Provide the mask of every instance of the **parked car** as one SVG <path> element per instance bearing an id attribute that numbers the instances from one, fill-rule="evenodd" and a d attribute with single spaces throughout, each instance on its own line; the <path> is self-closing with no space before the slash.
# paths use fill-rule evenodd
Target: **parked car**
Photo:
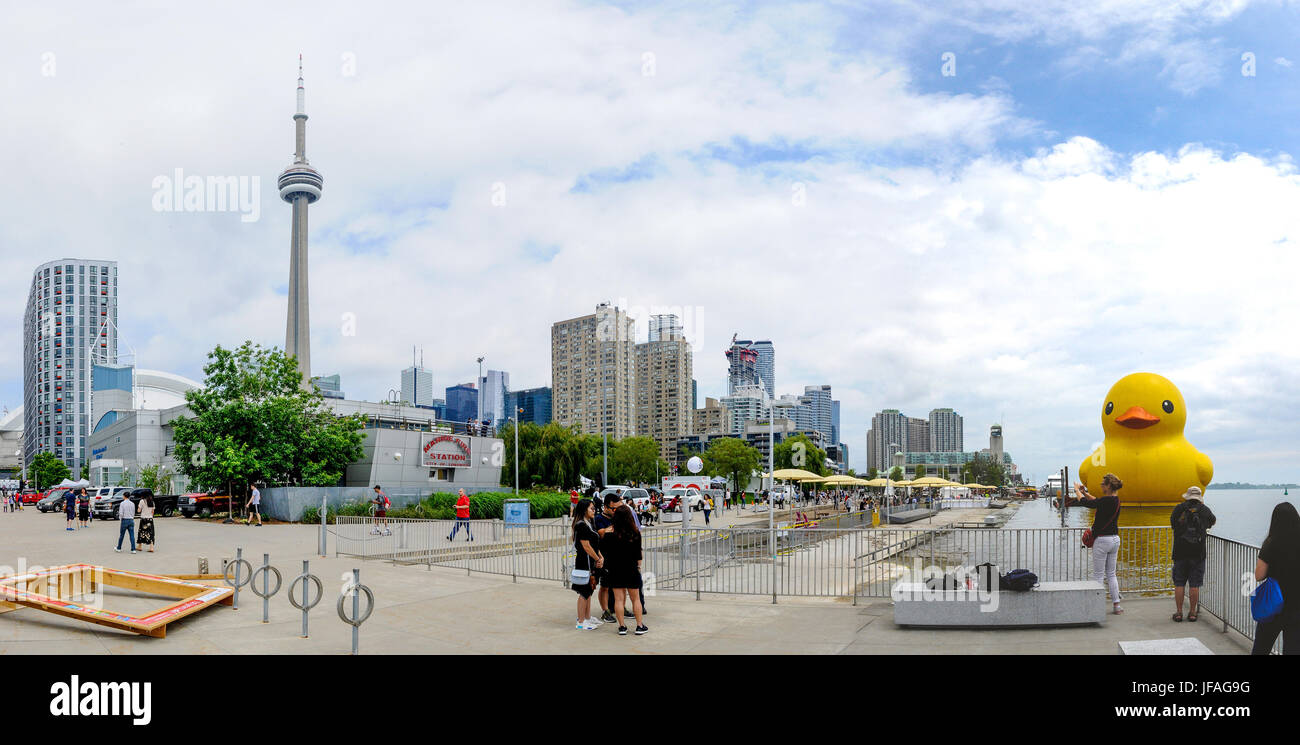
<path id="1" fill-rule="evenodd" d="M 45 495 L 45 492 L 35 491 L 28 491 L 19 494 L 19 500 L 25 505 L 38 503 Z"/>
<path id="2" fill-rule="evenodd" d="M 650 495 L 646 490 L 638 488 L 628 488 L 623 491 L 620 496 L 626 502 L 630 503 L 637 510 L 643 509 L 649 503 Z"/>
<path id="3" fill-rule="evenodd" d="M 89 488 L 87 490 L 90 503 L 90 512 L 93 519 L 101 519 L 97 512 L 96 505 L 105 500 L 110 499 L 120 494 L 130 490 L 129 487 L 121 486 L 107 487 Z M 115 508 L 111 518 L 116 518 Z"/>
<path id="4" fill-rule="evenodd" d="M 141 500 L 148 496 L 153 496 L 155 507 L 155 514 L 160 517 L 169 517 L 176 509 L 176 497 L 168 495 L 154 495 L 150 489 L 144 488 L 129 489 L 123 488 L 115 494 L 93 502 L 92 510 L 95 517 L 102 520 L 108 520 L 115 519 L 122 501 L 127 498 L 131 499 L 136 506 L 136 514 L 139 515 L 139 508 Z"/>
<path id="5" fill-rule="evenodd" d="M 202 518 L 206 518 L 217 512 L 229 512 L 231 503 L 229 495 L 213 492 L 206 493 L 188 493 L 180 496 L 178 500 L 178 508 L 184 517 L 191 518 L 197 515 Z"/>
<path id="6" fill-rule="evenodd" d="M 699 490 L 692 488 L 684 488 L 682 489 L 670 489 L 665 493 L 664 497 L 670 504 L 675 498 L 683 501 L 693 511 L 702 511 L 704 504 L 704 498 Z"/>
<path id="7" fill-rule="evenodd" d="M 39 511 L 43 513 L 52 512 L 62 512 L 64 508 L 64 499 L 68 488 L 50 489 L 46 495 L 36 502 L 36 506 Z"/>

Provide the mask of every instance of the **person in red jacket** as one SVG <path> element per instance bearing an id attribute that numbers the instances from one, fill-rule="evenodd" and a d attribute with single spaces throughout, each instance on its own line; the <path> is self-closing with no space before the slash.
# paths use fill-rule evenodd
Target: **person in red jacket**
<path id="1" fill-rule="evenodd" d="M 467 541 L 473 540 L 470 530 L 470 513 L 469 509 L 470 505 L 470 501 L 463 488 L 459 490 L 459 496 L 455 506 L 456 514 L 456 521 L 452 531 L 447 540 L 452 541 L 463 524 L 466 531 Z"/>

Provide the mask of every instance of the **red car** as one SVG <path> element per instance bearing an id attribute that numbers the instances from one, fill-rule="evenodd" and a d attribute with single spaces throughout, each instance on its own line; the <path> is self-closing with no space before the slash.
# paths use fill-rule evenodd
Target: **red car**
<path id="1" fill-rule="evenodd" d="M 34 504 L 40 501 L 46 494 L 46 492 L 24 492 L 19 494 L 19 499 L 24 505 L 29 504 Z"/>

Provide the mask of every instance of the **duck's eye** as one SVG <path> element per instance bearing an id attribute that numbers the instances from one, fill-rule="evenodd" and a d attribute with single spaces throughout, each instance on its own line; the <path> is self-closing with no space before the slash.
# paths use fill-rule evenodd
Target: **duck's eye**
<path id="1" fill-rule="evenodd" d="M 1114 407 L 1113 402 L 1107 402 L 1105 409 L 1105 415 L 1109 415 L 1113 413 Z"/>
<path id="2" fill-rule="evenodd" d="M 1172 414 L 1174 410 L 1174 406 L 1171 400 L 1165 400 L 1162 404 L 1162 409 L 1168 414 Z"/>

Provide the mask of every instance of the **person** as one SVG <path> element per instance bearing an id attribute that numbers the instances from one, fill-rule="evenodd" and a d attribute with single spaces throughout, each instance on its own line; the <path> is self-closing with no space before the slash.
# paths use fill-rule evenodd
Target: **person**
<path id="1" fill-rule="evenodd" d="M 123 498 L 118 510 L 118 516 L 120 523 L 119 537 L 115 551 L 121 552 L 122 536 L 129 536 L 129 547 L 132 554 L 137 553 L 135 537 L 135 503 L 129 498 Z"/>
<path id="2" fill-rule="evenodd" d="M 148 493 L 141 499 L 140 510 L 140 522 L 137 545 L 141 547 L 148 544 L 151 554 L 155 549 L 155 527 L 154 520 L 155 506 L 152 494 Z"/>
<path id="3" fill-rule="evenodd" d="M 1272 619 L 1258 623 L 1251 655 L 1268 655 L 1280 634 L 1282 638 L 1283 654 L 1300 654 L 1300 567 L 1300 514 L 1290 502 L 1283 502 L 1276 505 L 1272 513 L 1269 531 L 1260 548 L 1254 576 L 1258 582 L 1270 577 L 1276 581 L 1282 593 L 1283 605 L 1281 613 Z M 1289 644 L 1292 639 L 1298 640 L 1296 645 Z"/>
<path id="4" fill-rule="evenodd" d="M 67 489 L 63 496 L 66 521 L 66 531 L 75 531 L 74 523 L 76 516 L 76 496 L 73 489 Z"/>
<path id="5" fill-rule="evenodd" d="M 591 572 L 587 584 L 571 584 L 572 589 L 578 594 L 576 630 L 594 630 L 602 624 L 591 616 L 591 597 L 596 585 L 597 575 L 603 565 L 603 560 L 598 550 L 599 537 L 592 525 L 596 512 L 594 504 L 588 499 L 580 499 L 574 511 L 575 518 L 572 522 L 571 536 L 576 553 L 575 570 L 586 570 Z"/>
<path id="6" fill-rule="evenodd" d="M 1117 493 L 1122 486 L 1120 479 L 1112 473 L 1108 473 L 1102 479 L 1103 497 L 1093 497 L 1080 482 L 1075 484 L 1076 503 L 1095 510 L 1092 531 L 1094 542 L 1092 547 L 1093 561 L 1093 579 L 1107 585 L 1113 606 L 1113 612 L 1118 615 L 1123 613 L 1116 570 L 1120 541 L 1118 530 L 1120 505 Z"/>
<path id="7" fill-rule="evenodd" d="M 637 529 L 632 512 L 627 506 L 620 504 L 612 516 L 612 526 L 601 538 L 601 555 L 605 560 L 605 575 L 602 581 L 612 591 L 614 608 L 623 608 L 625 600 L 630 598 L 636 624 L 635 635 L 643 635 L 649 631 L 643 622 L 639 588 L 641 584 L 639 568 L 642 559 L 641 536 Z M 620 622 L 618 635 L 627 635 L 629 629 Z"/>
<path id="8" fill-rule="evenodd" d="M 612 530 L 613 524 L 612 517 L 617 507 L 621 505 L 619 496 L 616 492 L 607 495 L 600 510 L 597 514 L 593 524 L 596 531 L 601 540 Z M 599 579 L 598 601 L 602 610 L 599 620 L 605 623 L 614 623 L 619 620 L 613 615 L 612 593 L 609 586 L 605 581 L 608 570 L 608 566 L 602 566 Z"/>
<path id="9" fill-rule="evenodd" d="M 246 525 L 251 525 L 252 518 L 256 514 L 258 527 L 262 526 L 262 519 L 260 513 L 260 502 L 261 494 L 255 483 L 249 483 L 250 495 L 246 503 L 245 508 L 248 512 L 246 519 Z"/>
<path id="10" fill-rule="evenodd" d="M 80 527 L 89 527 L 89 523 L 91 518 L 90 507 L 90 500 L 86 488 L 82 487 L 79 491 L 78 500 L 78 516 Z"/>
<path id="11" fill-rule="evenodd" d="M 383 535 L 392 535 L 391 530 L 388 529 L 387 516 L 387 510 L 391 503 L 379 485 L 374 485 L 374 497 L 371 501 L 374 506 L 374 512 L 373 525 L 371 535 L 377 535 L 381 534 L 381 527 Z"/>
<path id="12" fill-rule="evenodd" d="M 705 522 L 707 527 L 710 523 L 710 516 L 713 509 L 713 503 L 711 497 L 705 494 L 702 499 Z"/>
<path id="13" fill-rule="evenodd" d="M 570 502 L 569 518 L 571 522 L 575 519 L 576 509 L 581 497 L 580 493 L 577 491 L 576 486 L 569 491 Z"/>
<path id="14" fill-rule="evenodd" d="M 1170 522 L 1174 535 L 1172 554 L 1172 576 L 1175 587 L 1174 596 L 1176 610 L 1172 617 L 1173 622 L 1181 622 L 1185 586 L 1187 586 L 1190 604 L 1187 619 L 1191 623 L 1198 620 L 1199 594 L 1203 582 L 1206 557 L 1206 531 L 1218 521 L 1208 507 L 1202 503 L 1202 492 L 1199 486 L 1190 486 L 1182 496 L 1183 502 L 1175 506 L 1170 515 Z"/>
<path id="15" fill-rule="evenodd" d="M 452 541 L 462 526 L 466 529 L 467 542 L 472 542 L 473 538 L 470 529 L 470 501 L 463 488 L 458 490 L 458 497 L 455 507 L 456 520 L 452 531 L 448 537 L 448 541 Z"/>

